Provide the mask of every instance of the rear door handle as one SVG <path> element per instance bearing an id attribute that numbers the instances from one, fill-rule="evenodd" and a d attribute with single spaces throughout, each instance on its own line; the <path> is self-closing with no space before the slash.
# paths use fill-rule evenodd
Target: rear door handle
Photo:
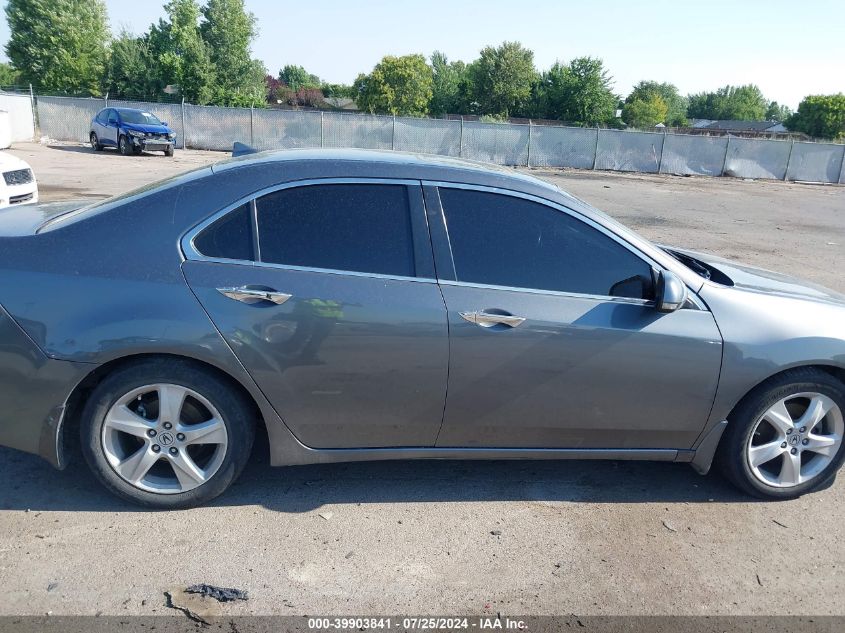
<path id="1" fill-rule="evenodd" d="M 526 319 L 523 317 L 516 316 L 509 314 L 498 314 L 481 311 L 473 311 L 471 312 L 459 312 L 460 316 L 467 321 L 483 327 L 490 327 L 501 324 L 514 328 L 522 324 Z"/>
<path id="2" fill-rule="evenodd" d="M 284 293 L 268 290 L 253 288 L 245 286 L 239 287 L 229 287 L 217 288 L 218 292 L 231 299 L 242 302 L 251 303 L 257 300 L 268 301 L 278 305 L 283 304 L 291 298 L 291 294 Z"/>

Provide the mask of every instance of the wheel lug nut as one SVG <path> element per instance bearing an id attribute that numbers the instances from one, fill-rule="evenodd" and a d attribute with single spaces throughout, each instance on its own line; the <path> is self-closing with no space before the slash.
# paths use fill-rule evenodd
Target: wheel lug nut
<path id="1" fill-rule="evenodd" d="M 151 448 L 154 453 L 159 453 L 161 449 L 159 445 L 155 444 L 151 446 Z"/>
<path id="2" fill-rule="evenodd" d="M 790 452 L 791 452 L 792 456 L 793 455 L 797 454 L 797 448 L 792 448 Z"/>
<path id="3" fill-rule="evenodd" d="M 805 428 L 807 427 L 801 427 L 800 429 L 800 433 L 805 433 L 807 429 Z"/>
<path id="4" fill-rule="evenodd" d="M 178 454 L 178 449 L 175 447 L 171 447 L 169 450 L 169 451 L 171 455 L 175 455 Z"/>
<path id="5" fill-rule="evenodd" d="M 794 429 L 790 428 L 791 429 L 787 429 L 786 433 L 787 435 L 791 435 L 794 431 Z"/>
<path id="6" fill-rule="evenodd" d="M 806 438 L 804 440 L 803 438 L 802 444 L 805 445 L 809 444 L 809 440 L 810 439 Z"/>
<path id="7" fill-rule="evenodd" d="M 181 433 L 177 433 L 177 437 L 176 435 L 178 441 L 184 441 L 185 439 L 185 435 Z"/>
<path id="8" fill-rule="evenodd" d="M 172 424 L 169 422 L 165 422 L 163 426 L 164 426 L 164 428 L 169 430 L 170 429 L 172 428 Z"/>
<path id="9" fill-rule="evenodd" d="M 148 434 L 149 437 L 154 437 L 158 434 L 157 433 L 154 429 L 150 429 L 147 434 Z"/>
<path id="10" fill-rule="evenodd" d="M 781 448 L 785 448 L 787 447 L 787 443 L 785 442 L 784 442 L 781 444 Z"/>

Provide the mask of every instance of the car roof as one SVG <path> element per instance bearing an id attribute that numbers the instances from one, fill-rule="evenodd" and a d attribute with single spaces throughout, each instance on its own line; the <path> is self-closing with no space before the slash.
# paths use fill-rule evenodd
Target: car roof
<path id="1" fill-rule="evenodd" d="M 453 157 L 436 155 L 427 155 L 389 150 L 343 149 L 316 149 L 305 149 L 268 150 L 226 159 L 212 165 L 212 170 L 218 174 L 236 168 L 282 164 L 289 161 L 304 162 L 351 162 L 356 163 L 367 162 L 390 166 L 409 168 L 419 167 L 423 170 L 450 170 L 460 171 L 467 175 L 471 174 L 504 177 L 515 182 L 569 195 L 550 183 L 530 175 L 517 172 L 512 168 Z"/>

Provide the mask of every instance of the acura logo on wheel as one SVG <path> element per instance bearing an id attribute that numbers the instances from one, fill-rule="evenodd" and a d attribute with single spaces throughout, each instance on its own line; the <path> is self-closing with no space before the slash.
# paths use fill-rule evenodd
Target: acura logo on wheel
<path id="1" fill-rule="evenodd" d="M 171 433 L 165 432 L 160 435 L 158 439 L 160 444 L 164 446 L 169 446 L 175 441 Z"/>
<path id="2" fill-rule="evenodd" d="M 800 437 L 795 434 L 791 436 L 789 440 L 790 444 L 794 446 L 798 444 L 800 440 Z M 172 442 L 172 437 L 171 440 Z"/>

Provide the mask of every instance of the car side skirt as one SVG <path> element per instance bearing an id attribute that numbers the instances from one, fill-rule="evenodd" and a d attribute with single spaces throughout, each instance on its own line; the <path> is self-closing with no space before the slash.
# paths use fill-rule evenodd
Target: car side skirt
<path id="1" fill-rule="evenodd" d="M 420 447 L 384 448 L 336 449 L 311 449 L 303 446 L 297 451 L 274 451 L 270 461 L 273 466 L 299 465 L 306 464 L 419 459 L 468 460 L 636 460 L 682 462 L 691 461 L 694 451 L 669 449 L 570 449 L 482 448 L 426 448 Z"/>

